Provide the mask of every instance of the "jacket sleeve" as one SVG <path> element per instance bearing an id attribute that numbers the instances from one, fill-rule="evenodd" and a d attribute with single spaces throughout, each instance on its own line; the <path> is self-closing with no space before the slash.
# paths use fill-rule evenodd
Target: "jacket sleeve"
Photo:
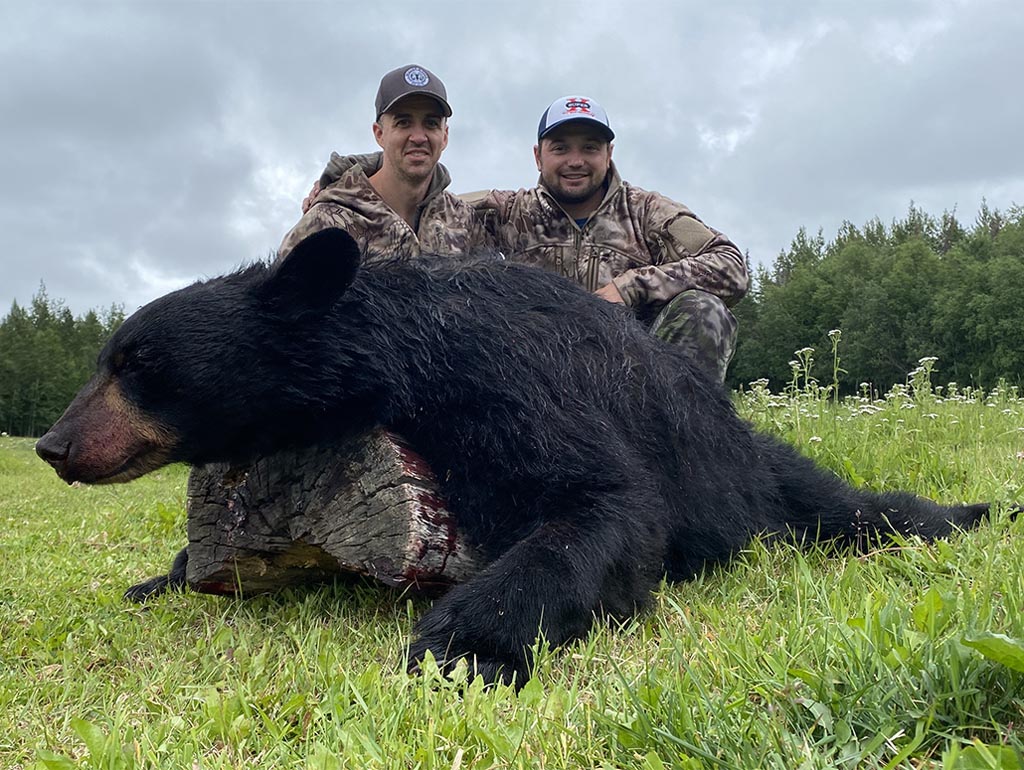
<path id="1" fill-rule="evenodd" d="M 354 231 L 349 213 L 346 209 L 339 205 L 327 202 L 318 202 L 313 205 L 301 218 L 295 226 L 287 233 L 278 249 L 275 262 L 285 259 L 298 243 L 311 235 L 324 229 L 333 228 L 346 229 L 358 242 L 360 234 Z"/>
<path id="2" fill-rule="evenodd" d="M 723 234 L 707 226 L 686 207 L 652 193 L 654 198 L 647 207 L 646 221 L 642 223 L 643 234 L 653 258 L 652 264 L 628 270 L 613 279 L 626 304 L 635 307 L 668 302 L 683 291 L 699 289 L 717 296 L 731 307 L 746 295 L 750 284 L 745 258 L 736 246 Z"/>
<path id="3" fill-rule="evenodd" d="M 488 248 L 494 249 L 508 256 L 512 250 L 512 246 L 507 237 L 508 209 L 515 193 L 511 191 L 493 190 L 481 190 L 476 192 L 462 193 L 456 197 L 470 205 L 474 213 L 474 218 L 481 230 L 484 241 Z"/>

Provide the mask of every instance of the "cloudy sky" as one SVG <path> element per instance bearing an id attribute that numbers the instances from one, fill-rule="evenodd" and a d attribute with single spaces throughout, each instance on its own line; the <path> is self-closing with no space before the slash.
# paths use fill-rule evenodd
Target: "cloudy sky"
<path id="1" fill-rule="evenodd" d="M 2 1 L 0 15 L 0 317 L 44 286 L 77 314 L 119 303 L 129 312 L 161 293 L 268 255 L 300 215 L 299 202 L 333 150 L 359 152 L 372 150 L 373 97 L 382 73 L 408 63 L 422 63 L 444 79 L 454 111 L 444 161 L 453 175 L 452 191 L 529 187 L 537 181 L 531 155 L 539 115 L 552 99 L 572 93 L 590 95 L 606 107 L 617 135 L 614 156 L 625 179 L 686 203 L 710 225 L 727 233 L 756 262 L 770 263 L 802 226 L 831 238 L 842 221 L 902 218 L 912 201 L 935 216 L 954 208 L 963 224 L 971 224 L 983 199 L 995 208 L 1024 204 L 1024 97 L 1024 4 L 1017 0 L 804 0 L 694 2 L 689 0 L 460 2 L 249 0 Z"/>

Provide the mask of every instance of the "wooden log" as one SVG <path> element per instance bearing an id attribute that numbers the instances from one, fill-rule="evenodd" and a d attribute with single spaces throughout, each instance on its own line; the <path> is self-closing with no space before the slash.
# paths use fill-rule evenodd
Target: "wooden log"
<path id="1" fill-rule="evenodd" d="M 460 534 L 453 516 L 445 507 L 428 464 L 397 436 L 380 428 L 323 445 L 269 456 L 241 468 L 219 463 L 193 469 L 189 479 L 187 509 L 189 552 L 186 579 L 191 588 L 204 593 L 253 595 L 291 585 L 322 582 L 340 574 L 364 574 L 396 587 L 433 592 L 469 577 L 481 568 L 483 562 Z"/>

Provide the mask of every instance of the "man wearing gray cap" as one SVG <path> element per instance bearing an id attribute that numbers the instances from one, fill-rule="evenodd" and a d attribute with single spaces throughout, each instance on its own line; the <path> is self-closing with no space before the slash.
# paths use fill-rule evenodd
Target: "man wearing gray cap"
<path id="1" fill-rule="evenodd" d="M 277 254 L 282 260 L 301 240 L 322 229 L 334 227 L 346 230 L 357 242 L 366 259 L 427 253 L 443 256 L 458 256 L 480 250 L 485 236 L 470 207 L 446 190 L 451 177 L 439 160 L 448 140 L 447 118 L 452 114 L 444 85 L 438 77 L 420 65 L 408 65 L 389 72 L 382 78 L 376 97 L 373 135 L 382 151 L 366 155 L 332 156 L 330 163 L 304 205 L 302 219 L 286 234 Z"/>
<path id="2" fill-rule="evenodd" d="M 564 274 L 607 300 L 626 304 L 661 338 L 684 347 L 721 382 L 735 349 L 736 321 L 729 309 L 746 294 L 750 283 L 743 254 L 725 236 L 703 224 L 686 206 L 623 181 L 611 159 L 614 135 L 605 110 L 590 97 L 570 96 L 555 100 L 541 116 L 534 156 L 540 179 L 537 187 L 515 191 L 483 191 L 460 196 L 472 203 L 496 247 L 514 259 Z"/>
<path id="3" fill-rule="evenodd" d="M 447 118 L 452 115 L 444 85 L 433 73 L 417 65 L 407 65 L 385 75 L 378 90 L 373 135 L 383 151 L 373 154 L 342 157 L 335 154 L 321 179 L 303 205 L 304 216 L 284 238 L 277 255 L 283 260 L 299 241 L 327 227 L 344 229 L 356 240 L 366 261 L 391 256 L 411 256 L 424 253 L 450 257 L 479 251 L 486 238 L 470 206 L 445 190 L 451 180 L 446 169 L 438 161 L 448 139 Z M 166 591 L 185 587 L 188 556 L 187 548 L 179 552 L 169 573 L 131 587 L 126 595 L 136 601 L 143 601 Z"/>

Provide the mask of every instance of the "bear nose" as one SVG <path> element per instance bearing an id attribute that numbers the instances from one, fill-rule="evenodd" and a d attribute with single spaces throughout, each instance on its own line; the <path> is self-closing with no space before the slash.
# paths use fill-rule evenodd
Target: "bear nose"
<path id="1" fill-rule="evenodd" d="M 61 475 L 69 454 L 70 443 L 56 436 L 51 432 L 49 432 L 37 441 L 35 448 L 37 455 L 53 467 Z"/>

